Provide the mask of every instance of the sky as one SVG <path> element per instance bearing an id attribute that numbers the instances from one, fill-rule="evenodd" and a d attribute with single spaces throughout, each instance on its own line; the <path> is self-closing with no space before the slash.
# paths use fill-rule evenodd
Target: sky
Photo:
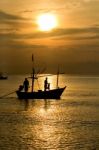
<path id="1" fill-rule="evenodd" d="M 18 0 L 2 0 L 0 3 L 0 72 L 7 72 L 10 74 L 30 73 L 32 64 L 32 60 L 31 57 L 33 53 L 34 55 L 35 63 L 37 68 L 46 68 L 47 72 L 51 73 L 55 73 L 57 70 L 57 66 L 61 66 L 59 68 L 67 74 L 86 74 L 99 75 L 99 0 L 38 0 L 40 1 L 34 0 L 26 0 L 22 1 Z M 37 17 L 45 13 L 51 13 L 55 15 L 57 19 L 57 27 L 52 30 L 48 32 L 40 31 L 38 27 L 37 21 Z"/>

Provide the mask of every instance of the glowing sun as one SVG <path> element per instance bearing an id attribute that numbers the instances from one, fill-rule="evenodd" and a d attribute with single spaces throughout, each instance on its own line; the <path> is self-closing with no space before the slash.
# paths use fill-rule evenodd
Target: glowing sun
<path id="1" fill-rule="evenodd" d="M 38 15 L 37 23 L 39 27 L 40 30 L 43 31 L 49 31 L 56 27 L 57 25 L 57 20 L 55 15 L 46 13 L 47 14 L 43 14 L 39 16 Z"/>

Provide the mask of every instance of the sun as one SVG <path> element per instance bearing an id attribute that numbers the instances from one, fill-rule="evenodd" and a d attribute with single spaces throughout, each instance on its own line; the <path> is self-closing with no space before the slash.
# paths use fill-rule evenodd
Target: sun
<path id="1" fill-rule="evenodd" d="M 46 13 L 47 14 L 43 14 L 39 16 L 38 15 L 37 22 L 38 26 L 41 31 L 49 31 L 56 27 L 57 25 L 57 20 L 55 15 Z"/>

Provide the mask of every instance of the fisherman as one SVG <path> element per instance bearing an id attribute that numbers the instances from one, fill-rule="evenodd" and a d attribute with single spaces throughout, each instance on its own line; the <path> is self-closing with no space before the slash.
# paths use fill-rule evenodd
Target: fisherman
<path id="1" fill-rule="evenodd" d="M 22 85 L 20 85 L 18 90 L 21 92 L 23 90 L 24 86 Z"/>
<path id="2" fill-rule="evenodd" d="M 47 76 L 44 82 L 44 91 L 46 91 L 48 86 L 48 79 Z"/>
<path id="3" fill-rule="evenodd" d="M 26 77 L 23 84 L 25 92 L 27 92 L 29 87 L 29 81 L 27 79 Z"/>

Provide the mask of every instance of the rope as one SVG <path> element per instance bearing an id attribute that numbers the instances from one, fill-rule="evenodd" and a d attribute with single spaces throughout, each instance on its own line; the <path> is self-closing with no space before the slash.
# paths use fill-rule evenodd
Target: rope
<path id="1" fill-rule="evenodd" d="M 4 95 L 0 97 L 1 100 L 3 98 L 16 92 L 16 90 L 14 90 L 14 91 Z"/>

